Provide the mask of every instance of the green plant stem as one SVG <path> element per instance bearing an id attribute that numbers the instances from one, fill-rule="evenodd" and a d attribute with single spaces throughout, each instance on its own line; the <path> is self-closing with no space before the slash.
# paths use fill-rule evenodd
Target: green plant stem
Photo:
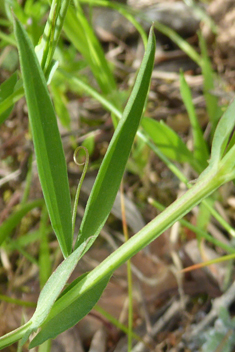
<path id="1" fill-rule="evenodd" d="M 32 323 L 30 322 L 32 321 L 28 321 L 27 323 L 17 329 L 16 329 L 5 335 L 1 338 L 0 337 L 1 342 L 0 346 L 1 349 L 6 348 L 6 347 L 11 345 L 21 339 L 22 337 L 26 332 Z"/>
<path id="2" fill-rule="evenodd" d="M 54 0 L 52 3 L 51 9 L 44 33 L 46 37 L 45 39 L 46 43 L 42 62 L 42 69 L 47 77 L 49 67 L 51 63 L 54 53 L 58 43 L 64 22 L 70 2 L 70 0 Z"/>
<path id="3" fill-rule="evenodd" d="M 84 166 L 81 177 L 78 184 L 75 197 L 73 209 L 72 220 L 72 234 L 74 235 L 75 230 L 75 226 L 77 210 L 78 202 L 81 189 L 88 167 L 89 161 L 89 153 L 86 147 L 82 146 L 80 146 L 75 150 L 74 155 L 74 162 L 78 165 L 84 165 Z M 85 153 L 85 162 L 81 164 L 79 163 L 78 162 L 76 158 L 77 152 L 82 149 Z"/>
<path id="4" fill-rule="evenodd" d="M 231 247 L 231 246 L 224 243 L 211 236 L 210 234 L 200 228 L 196 226 L 195 226 L 188 221 L 184 219 L 181 219 L 180 222 L 184 227 L 186 227 L 192 231 L 200 238 L 204 238 L 209 242 L 210 242 L 219 247 L 223 249 L 229 253 L 235 253 L 235 248 Z M 149 203 L 159 210 L 163 211 L 166 209 L 162 204 L 151 198 L 149 198 Z"/>
<path id="5" fill-rule="evenodd" d="M 106 277 L 113 273 L 114 271 L 151 242 L 162 234 L 167 229 L 187 213 L 203 199 L 217 189 L 224 182 L 212 169 L 205 177 L 198 181 L 196 185 L 189 190 L 180 198 L 173 203 L 157 217 L 148 224 L 140 231 L 126 242 L 94 269 L 73 288 L 58 300 L 53 307 L 46 321 L 51 319 L 73 302 L 79 297 L 97 284 Z"/>
<path id="6" fill-rule="evenodd" d="M 39 352 L 50 352 L 51 350 L 52 340 L 50 339 L 46 341 L 43 343 L 43 344 L 39 346 L 38 351 Z"/>
<path id="7" fill-rule="evenodd" d="M 128 289 L 128 352 L 131 352 L 132 348 L 132 340 L 133 320 L 133 295 L 132 282 L 131 259 L 127 260 L 127 269 Z M 120 189 L 121 193 L 121 204 L 122 222 L 123 230 L 125 241 L 126 243 L 129 239 L 129 236 L 127 224 L 126 220 L 125 205 L 124 197 L 123 180 L 122 180 Z"/>

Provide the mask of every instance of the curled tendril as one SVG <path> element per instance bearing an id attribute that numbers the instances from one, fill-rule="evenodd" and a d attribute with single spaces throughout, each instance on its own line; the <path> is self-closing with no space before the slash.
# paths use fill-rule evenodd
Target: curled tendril
<path id="1" fill-rule="evenodd" d="M 77 208 L 80 192 L 88 167 L 89 161 L 89 153 L 86 147 L 82 146 L 78 146 L 74 152 L 73 159 L 76 165 L 81 166 L 85 165 L 84 166 L 81 177 L 78 184 L 74 202 L 72 218 L 72 233 L 74 234 L 76 218 Z M 79 151 L 81 151 L 82 149 L 85 153 L 85 161 L 81 163 L 78 161 L 77 156 Z"/>
<path id="2" fill-rule="evenodd" d="M 87 148 L 83 146 L 78 146 L 80 147 L 77 147 L 75 151 L 74 150 L 73 159 L 76 165 L 81 166 L 85 165 L 87 160 L 89 163 L 89 154 Z M 81 149 L 85 152 L 85 161 L 81 163 L 78 161 L 77 156 L 78 152 L 82 150 Z"/>

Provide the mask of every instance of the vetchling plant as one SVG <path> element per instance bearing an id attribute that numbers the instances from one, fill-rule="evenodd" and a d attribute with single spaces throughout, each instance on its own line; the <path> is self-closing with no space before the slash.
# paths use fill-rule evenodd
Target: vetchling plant
<path id="1" fill-rule="evenodd" d="M 155 40 L 152 28 L 150 32 L 145 54 L 133 89 L 102 163 L 88 201 L 77 238 L 73 246 L 74 217 L 72 218 L 72 211 L 65 160 L 53 106 L 48 91 L 47 84 L 56 67 L 52 60 L 54 47 L 47 46 L 47 40 L 39 48 L 40 55 L 36 56 L 34 48 L 24 28 L 18 20 L 14 18 L 14 25 L 15 35 L 19 52 L 23 86 L 20 91 L 24 89 L 28 110 L 37 163 L 38 171 L 46 205 L 53 229 L 57 237 L 64 259 L 45 284 L 39 296 L 36 309 L 31 319 L 19 328 L 0 338 L 0 349 L 4 348 L 19 340 L 24 344 L 33 332 L 38 332 L 28 347 L 32 348 L 41 344 L 45 341 L 56 336 L 74 325 L 92 309 L 100 297 L 110 278 L 117 268 L 155 239 L 164 231 L 190 211 L 194 207 L 223 184 L 235 178 L 235 137 L 230 138 L 235 122 L 235 101 L 230 105 L 216 127 L 213 139 L 209 164 L 194 183 L 192 187 L 180 198 L 173 203 L 135 235 L 114 252 L 92 271 L 79 277 L 64 289 L 65 285 L 78 262 L 96 239 L 110 212 L 121 181 L 137 130 L 140 124 L 148 92 L 154 60 L 155 48 Z M 22 217 L 31 208 L 42 205 L 41 200 L 36 204 L 26 204 L 18 217 Z M 59 14 L 59 10 L 52 7 L 52 21 Z M 50 27 L 46 35 L 51 39 L 55 34 Z M 145 118 L 142 122 L 143 126 L 148 128 L 149 121 Z M 193 165 L 199 171 L 199 161 Z M 4 226 L 8 234 L 9 222 Z M 5 240 L 6 235 L 2 234 L 1 241 Z M 195 160 L 200 160 L 200 153 Z"/>

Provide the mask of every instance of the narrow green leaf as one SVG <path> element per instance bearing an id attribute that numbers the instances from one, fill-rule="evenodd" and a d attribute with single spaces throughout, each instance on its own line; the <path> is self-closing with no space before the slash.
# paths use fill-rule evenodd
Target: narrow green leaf
<path id="1" fill-rule="evenodd" d="M 14 90 L 17 80 L 17 73 L 14 73 L 11 77 L 0 85 L 0 104 L 12 94 Z M 14 106 L 13 103 L 6 111 L 0 114 L 0 124 L 4 122 L 8 117 L 12 110 Z"/>
<path id="2" fill-rule="evenodd" d="M 39 176 L 45 200 L 52 225 L 64 256 L 66 257 L 71 253 L 72 245 L 72 232 L 71 209 L 71 204 L 66 165 L 61 140 L 54 110 L 48 91 L 46 81 L 34 51 L 33 46 L 28 37 L 26 32 L 20 22 L 16 19 L 14 24 L 16 37 L 20 55 L 20 61 L 25 92 L 32 132 L 38 169 Z"/>
<path id="3" fill-rule="evenodd" d="M 208 166 L 209 153 L 208 150 L 205 140 L 204 141 L 202 130 L 199 124 L 196 114 L 192 99 L 192 95 L 189 87 L 185 79 L 183 72 L 181 72 L 180 75 L 180 89 L 183 102 L 187 110 L 189 118 L 191 123 L 194 143 L 194 156 L 202 167 L 202 170 Z"/>
<path id="4" fill-rule="evenodd" d="M 199 54 L 197 52 L 192 45 L 189 44 L 187 40 L 183 39 L 179 34 L 169 27 L 157 21 L 154 21 L 154 27 L 160 32 L 168 37 L 184 52 L 195 62 L 200 66 L 201 64 L 201 58 Z M 148 21 L 148 18 L 143 15 L 142 16 L 144 20 Z"/>
<path id="5" fill-rule="evenodd" d="M 112 71 L 111 71 L 101 46 L 84 14 L 82 10 L 79 6 L 79 2 L 76 2 L 77 7 L 77 11 L 70 7 L 68 10 L 64 25 L 64 30 L 69 39 L 79 52 L 81 53 L 88 63 L 101 89 L 104 94 L 109 94 L 116 89 L 116 85 L 114 77 Z"/>
<path id="6" fill-rule="evenodd" d="M 192 154 L 178 135 L 171 128 L 166 125 L 163 121 L 159 122 L 150 118 L 145 117 L 142 120 L 141 124 L 144 129 L 152 139 L 157 146 L 164 154 L 164 155 L 173 160 L 179 162 L 188 162 L 196 171 L 200 171 L 200 165 L 196 161 Z"/>
<path id="7" fill-rule="evenodd" d="M 3 243 L 6 238 L 10 235 L 12 231 L 19 223 L 24 216 L 31 210 L 37 207 L 41 207 L 44 203 L 43 199 L 41 199 L 22 205 L 20 205 L 19 209 L 8 217 L 8 219 L 3 222 L 0 227 L 0 245 Z"/>
<path id="8" fill-rule="evenodd" d="M 51 319 L 45 322 L 42 326 L 41 330 L 33 340 L 30 344 L 30 349 L 37 346 L 45 341 L 50 338 L 55 338 L 59 334 L 70 328 L 80 321 L 83 317 L 87 315 L 89 312 L 95 305 L 98 301 L 103 291 L 107 285 L 109 281 L 110 277 L 106 277 L 93 287 L 84 294 L 74 301 L 69 305 L 62 311 Z M 69 292 L 69 290 L 75 286 L 74 282 L 64 291 Z M 78 283 L 84 278 L 84 274 L 75 281 Z"/>
<path id="9" fill-rule="evenodd" d="M 214 82 L 215 74 L 212 68 L 210 60 L 208 54 L 205 40 L 200 32 L 198 34 L 200 47 L 202 55 L 201 65 L 203 77 L 204 78 L 203 87 L 204 95 L 206 103 L 207 110 L 211 124 L 212 130 L 212 134 L 213 134 L 217 125 L 218 121 L 221 116 L 222 113 L 218 103 L 218 97 L 214 96 L 211 92 L 214 88 Z"/>
<path id="10" fill-rule="evenodd" d="M 129 6 L 121 3 L 119 2 L 112 2 L 104 0 L 91 0 L 93 1 L 87 0 L 80 0 L 80 3 L 85 4 L 89 4 L 89 6 L 101 6 L 108 7 L 112 9 L 116 10 L 125 17 L 129 21 L 130 21 L 139 33 L 143 41 L 145 48 L 147 44 L 147 37 L 146 33 L 141 25 L 136 19 L 134 15 L 135 11 Z"/>
<path id="11" fill-rule="evenodd" d="M 87 249 L 91 246 L 104 224 L 110 212 L 122 179 L 125 168 L 139 124 L 143 111 L 149 87 L 154 60 L 155 48 L 155 39 L 153 29 L 151 29 L 146 52 L 137 77 L 136 82 L 121 119 L 116 129 L 99 171 L 87 204 L 78 237 L 77 246 L 84 242 L 88 237 L 94 236 L 88 244 Z"/>

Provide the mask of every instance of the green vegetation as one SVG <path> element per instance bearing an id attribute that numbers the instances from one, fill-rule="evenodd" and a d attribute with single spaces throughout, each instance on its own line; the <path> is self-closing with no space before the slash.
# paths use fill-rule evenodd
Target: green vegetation
<path id="1" fill-rule="evenodd" d="M 178 220 L 184 221 L 184 226 L 192 229 L 192 225 L 182 218 L 201 202 L 207 211 L 214 216 L 231 235 L 235 234 L 233 228 L 222 219 L 213 208 L 213 200 L 210 196 L 221 186 L 235 178 L 235 136 L 231 137 L 235 123 L 235 101 L 229 105 L 222 117 L 217 98 L 211 96 L 209 91 L 213 89 L 214 75 L 202 36 L 200 36 L 201 56 L 191 46 L 171 30 L 160 24 L 155 24 L 157 29 L 167 35 L 181 47 L 201 67 L 204 79 L 204 94 L 211 127 L 211 152 L 208 144 L 203 137 L 203 133 L 197 118 L 190 89 L 182 72 L 180 76 L 180 90 L 191 124 L 194 148 L 190 150 L 176 132 L 164 123 L 144 116 L 146 108 L 155 54 L 155 44 L 154 27 L 151 28 L 147 42 L 144 33 L 127 8 L 116 4 L 112 5 L 135 24 L 146 44 L 145 53 L 133 87 L 124 110 L 122 112 L 121 96 L 117 90 L 115 78 L 110 63 L 106 60 L 103 50 L 82 10 L 81 3 L 93 5 L 112 6 L 106 1 L 74 1 L 74 8 L 69 7 L 69 1 L 53 0 L 43 35 L 40 27 L 34 26 L 49 9 L 46 1 L 34 2 L 27 0 L 24 13 L 17 1 L 13 1 L 13 14 L 11 14 L 8 2 L 4 2 L 6 19 L 6 23 L 10 28 L 14 23 L 14 35 L 5 36 L 1 32 L 2 46 L 16 45 L 18 50 L 21 70 L 19 76 L 15 73 L 2 84 L 0 92 L 0 123 L 6 121 L 15 104 L 24 94 L 27 104 L 30 128 L 34 147 L 38 172 L 44 198 L 31 202 L 27 201 L 27 192 L 24 200 L 15 211 L 0 227 L 0 241 L 3 246 L 20 249 L 24 254 L 24 245 L 30 241 L 41 240 L 38 264 L 39 267 L 41 291 L 34 314 L 31 319 L 19 328 L 0 338 L 0 349 L 21 340 L 21 344 L 27 343 L 29 336 L 34 332 L 39 332 L 30 343 L 29 348 L 37 346 L 61 333 L 74 325 L 86 315 L 96 304 L 115 270 L 158 237 Z M 152 203 L 163 211 L 142 229 L 128 240 L 93 270 L 79 277 L 66 287 L 67 282 L 76 265 L 96 240 L 110 213 L 127 165 L 134 142 L 142 143 L 155 153 L 188 188 L 186 193 L 165 209 L 152 199 Z M 79 90 L 99 101 L 105 109 L 111 113 L 115 131 L 99 168 L 98 174 L 89 197 L 78 234 L 75 230 L 75 219 L 80 187 L 74 205 L 73 216 L 66 162 L 56 118 L 56 110 L 63 124 L 70 129 L 69 114 L 65 104 L 63 84 L 75 92 Z M 11 240 L 11 234 L 26 214 L 37 206 L 42 209 L 39 231 L 30 237 L 26 234 L 19 240 Z M 59 247 L 64 257 L 62 262 L 52 274 L 47 235 L 52 228 L 56 236 Z M 234 255 L 234 249 L 215 239 L 199 226 L 193 226 L 199 242 L 204 239 Z M 199 177 L 192 184 L 176 165 L 186 162 Z M 83 67 L 89 67 L 99 87 L 98 91 L 91 86 L 80 72 Z M 63 52 L 61 37 L 62 28 L 71 45 L 67 52 Z M 72 61 L 75 49 L 79 51 L 83 58 L 80 62 Z M 135 337 L 131 329 L 127 330 L 122 325 L 122 330 L 127 331 L 129 336 L 129 350 L 131 350 L 131 338 Z M 48 89 L 51 85 L 54 98 L 54 107 Z M 30 17 L 32 22 L 27 31 L 24 27 Z M 62 81 L 61 87 L 57 89 L 57 83 Z M 47 225 L 48 215 L 52 226 Z M 33 8 L 39 6 L 39 13 Z M 86 155 L 86 168 L 89 159 Z M 27 178 L 30 187 L 31 177 Z"/>

